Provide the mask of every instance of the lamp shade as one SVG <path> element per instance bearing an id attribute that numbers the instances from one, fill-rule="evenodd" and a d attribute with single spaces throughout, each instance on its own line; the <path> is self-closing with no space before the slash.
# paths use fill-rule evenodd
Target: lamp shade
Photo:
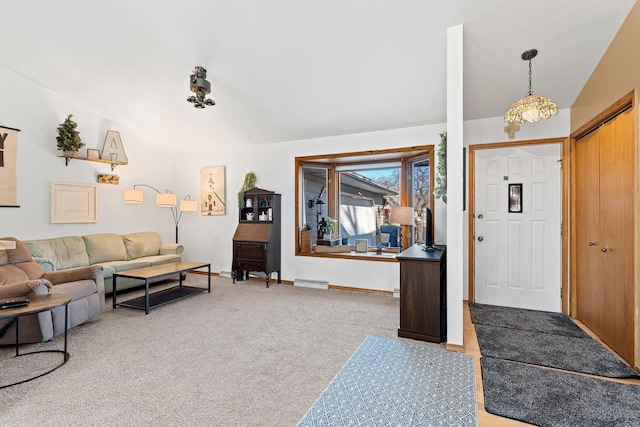
<path id="1" fill-rule="evenodd" d="M 161 207 L 176 207 L 177 203 L 177 197 L 175 194 L 169 193 L 161 193 L 156 195 L 156 206 Z"/>
<path id="2" fill-rule="evenodd" d="M 558 113 L 558 107 L 555 102 L 548 98 L 537 94 L 530 94 L 511 105 L 507 111 L 504 118 L 505 122 L 515 124 L 532 123 L 544 119 L 548 119 L 554 116 Z"/>
<path id="3" fill-rule="evenodd" d="M 390 224 L 410 225 L 414 225 L 414 212 L 412 207 L 399 206 L 395 206 L 391 208 L 390 219 Z"/>
<path id="4" fill-rule="evenodd" d="M 181 212 L 185 211 L 189 212 L 193 212 L 197 211 L 198 205 L 197 201 L 187 200 L 181 200 L 180 205 L 180 210 Z"/>
<path id="5" fill-rule="evenodd" d="M 141 190 L 129 189 L 124 191 L 124 202 L 129 203 L 142 203 L 143 201 L 143 193 Z"/>
<path id="6" fill-rule="evenodd" d="M 16 249 L 16 242 L 11 240 L 0 240 L 0 250 Z"/>

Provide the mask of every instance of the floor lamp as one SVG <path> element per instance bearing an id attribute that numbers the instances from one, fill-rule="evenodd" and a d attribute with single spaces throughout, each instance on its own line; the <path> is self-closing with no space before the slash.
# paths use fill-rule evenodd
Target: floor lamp
<path id="1" fill-rule="evenodd" d="M 144 196 L 142 190 L 137 190 L 136 187 L 147 187 L 152 189 L 158 193 L 156 196 L 156 206 L 161 207 L 169 207 L 171 210 L 175 225 L 175 242 L 178 243 L 179 231 L 179 223 L 181 218 L 182 212 L 193 212 L 197 211 L 197 202 L 190 200 L 190 195 L 187 195 L 180 203 L 179 208 L 177 202 L 177 195 L 167 190 L 163 193 L 151 186 L 144 184 L 136 184 L 133 188 L 125 190 L 124 195 L 124 203 L 142 204 Z M 175 209 L 179 209 L 177 213 Z"/>
<path id="2" fill-rule="evenodd" d="M 391 210 L 389 222 L 392 224 L 398 224 L 401 226 L 400 228 L 399 239 L 400 251 L 402 251 L 403 243 L 402 231 L 402 226 L 410 226 L 414 225 L 414 213 L 412 207 L 398 206 L 393 206 Z"/>

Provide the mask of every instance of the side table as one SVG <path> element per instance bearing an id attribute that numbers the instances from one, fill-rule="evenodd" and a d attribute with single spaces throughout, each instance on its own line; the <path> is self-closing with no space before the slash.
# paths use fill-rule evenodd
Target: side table
<path id="1" fill-rule="evenodd" d="M 52 372 L 57 369 L 68 361 L 69 357 L 67 346 L 68 312 L 68 305 L 71 300 L 71 296 L 64 294 L 35 294 L 31 293 L 25 297 L 31 301 L 28 305 L 9 309 L 0 310 L 0 319 L 9 319 L 16 322 L 16 339 L 15 343 L 16 351 L 15 357 L 41 353 L 63 353 L 63 362 L 48 371 L 33 377 L 7 385 L 0 385 L 0 389 L 23 383 L 40 377 Z M 64 350 L 53 349 L 49 350 L 41 350 L 22 353 L 19 352 L 19 321 L 21 317 L 26 315 L 35 314 L 53 309 L 64 305 L 65 309 Z M 0 301 L 5 301 L 16 298 L 5 298 Z"/>

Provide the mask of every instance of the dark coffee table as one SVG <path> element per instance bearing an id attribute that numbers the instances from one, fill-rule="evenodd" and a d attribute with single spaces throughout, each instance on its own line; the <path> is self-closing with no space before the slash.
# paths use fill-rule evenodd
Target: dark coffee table
<path id="1" fill-rule="evenodd" d="M 15 357 L 19 357 L 40 353 L 63 353 L 63 362 L 44 373 L 35 376 L 30 378 L 6 385 L 1 385 L 0 389 L 23 383 L 40 377 L 52 372 L 67 362 L 69 358 L 67 347 L 68 309 L 68 305 L 72 298 L 66 294 L 36 294 L 32 293 L 24 297 L 30 300 L 28 305 L 12 308 L 0 310 L 0 319 L 9 319 L 16 322 L 16 339 L 15 343 L 16 351 Z M 52 350 L 41 350 L 22 353 L 19 352 L 19 321 L 21 317 L 50 310 L 61 306 L 65 306 L 64 345 L 64 350 L 50 349 Z M 6 298 L 0 299 L 0 303 L 5 301 L 20 298 Z"/>
<path id="2" fill-rule="evenodd" d="M 211 293 L 211 270 L 210 263 L 180 261 L 114 273 L 113 276 L 113 292 L 112 299 L 113 309 L 117 306 L 122 306 L 136 309 L 145 310 L 145 314 L 149 314 L 149 309 L 171 302 L 202 292 L 208 289 L 208 293 Z M 145 295 L 122 302 L 116 304 L 117 284 L 117 277 L 123 277 L 144 280 L 145 286 Z M 208 267 L 208 288 L 195 287 L 183 285 L 183 273 L 196 269 Z M 149 291 L 149 287 L 150 281 L 177 275 L 179 275 L 179 285 L 174 287 L 151 293 Z"/>

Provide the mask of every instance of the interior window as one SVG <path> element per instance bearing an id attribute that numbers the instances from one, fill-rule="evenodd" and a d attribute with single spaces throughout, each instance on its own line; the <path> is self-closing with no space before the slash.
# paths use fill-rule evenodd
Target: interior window
<path id="1" fill-rule="evenodd" d="M 382 248 L 388 251 L 398 250 L 414 243 L 421 243 L 425 241 L 426 214 L 433 202 L 432 189 L 433 185 L 430 167 L 433 163 L 433 146 L 425 146 L 301 157 L 296 157 L 296 230 L 310 230 L 311 251 L 301 251 L 301 236 L 296 232 L 296 255 L 313 256 L 361 257 L 367 254 L 354 251 L 357 240 L 360 246 L 366 241 L 367 252 Z M 411 220 L 401 223 L 391 223 L 394 207 L 411 207 Z M 313 252 L 320 238 L 322 245 L 341 245 L 341 250 Z M 337 225 L 334 231 L 327 230 L 325 225 L 333 219 Z"/>
<path id="2" fill-rule="evenodd" d="M 356 239 L 364 239 L 368 241 L 368 246 L 382 245 L 380 232 L 380 227 L 385 224 L 384 207 L 393 199 L 399 206 L 401 164 L 397 161 L 397 164 L 380 166 L 376 165 L 360 165 L 337 168 L 340 185 L 340 209 L 338 213 L 341 236 L 347 238 L 348 244 L 355 244 Z"/>

